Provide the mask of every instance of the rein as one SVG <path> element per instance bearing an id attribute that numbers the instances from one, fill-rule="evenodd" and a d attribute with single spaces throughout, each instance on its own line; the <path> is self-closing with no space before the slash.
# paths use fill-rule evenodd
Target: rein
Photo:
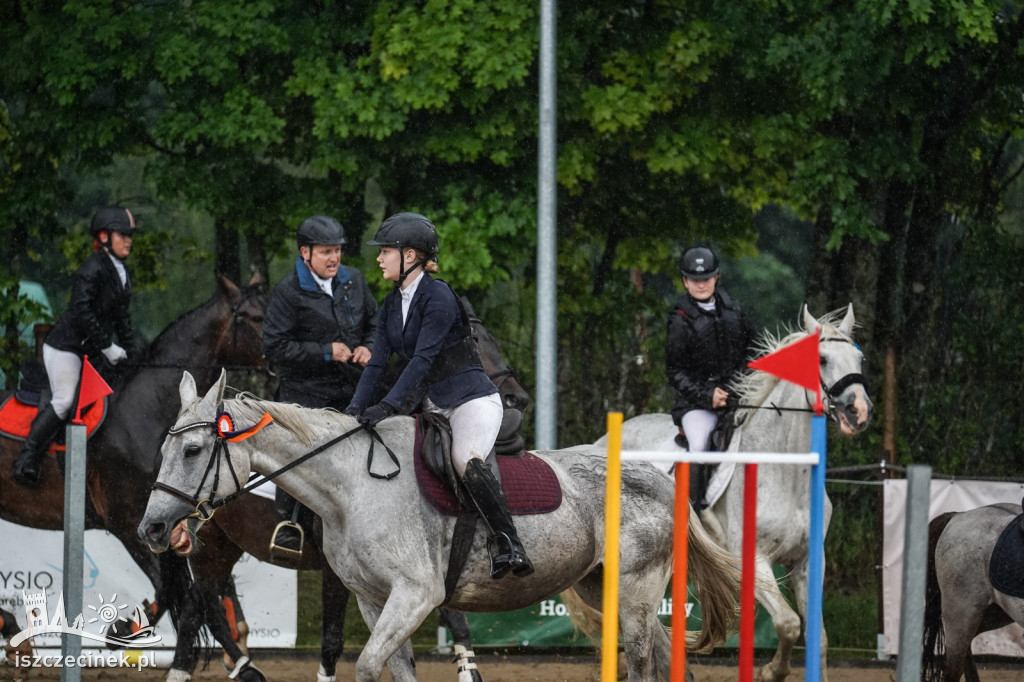
<path id="1" fill-rule="evenodd" d="M 194 513 L 185 518 L 196 518 L 203 522 L 210 520 L 217 509 L 275 478 L 362 430 L 369 431 L 371 438 L 367 461 L 367 471 L 371 477 L 389 481 L 400 473 L 401 466 L 396 455 L 372 427 L 358 426 L 324 443 L 267 475 L 253 474 L 245 486 L 241 485 L 231 462 L 228 442 L 238 442 L 252 436 L 274 421 L 267 412 L 257 425 L 241 430 L 226 430 L 225 425 L 231 426 L 231 417 L 220 408 L 217 421 L 199 421 L 168 430 L 168 436 L 174 436 L 198 428 L 211 428 L 217 436 L 203 475 L 194 494 L 190 495 L 186 492 L 157 480 L 150 489 L 163 491 L 187 502 L 195 508 Z M 220 468 L 215 466 L 219 461 L 222 451 L 236 488 L 236 492 L 219 499 L 215 499 L 219 483 Z M 388 474 L 376 474 L 371 469 L 374 453 L 374 439 L 384 447 L 396 469 Z M 199 495 L 212 469 L 214 476 L 210 497 L 201 499 Z M 208 515 L 204 513 L 204 505 L 209 511 Z"/>

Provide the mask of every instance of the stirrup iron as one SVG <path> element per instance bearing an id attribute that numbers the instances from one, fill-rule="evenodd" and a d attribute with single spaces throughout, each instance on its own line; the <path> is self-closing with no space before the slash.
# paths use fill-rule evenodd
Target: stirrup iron
<path id="1" fill-rule="evenodd" d="M 294 565 L 300 561 L 304 544 L 304 531 L 301 525 L 292 520 L 283 520 L 276 525 L 272 535 L 269 547 L 272 562 L 287 565 Z M 288 527 L 297 531 L 299 538 L 299 549 L 295 550 L 275 544 L 279 533 L 284 527 Z"/>

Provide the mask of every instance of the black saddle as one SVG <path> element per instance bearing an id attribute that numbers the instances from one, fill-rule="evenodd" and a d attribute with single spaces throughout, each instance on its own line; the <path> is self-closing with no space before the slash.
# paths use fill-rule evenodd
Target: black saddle
<path id="1" fill-rule="evenodd" d="M 425 412 L 417 415 L 423 432 L 422 445 L 423 460 L 427 468 L 445 482 L 465 506 L 472 506 L 471 500 L 466 497 L 451 459 L 451 446 L 452 440 L 451 427 L 447 419 L 439 415 Z M 501 474 L 496 457 L 516 457 L 525 455 L 525 442 L 519 431 L 522 421 L 522 413 L 518 410 L 508 407 L 503 413 L 501 426 L 494 446 L 485 460 L 496 478 L 501 483 Z"/>
<path id="2" fill-rule="evenodd" d="M 44 407 L 43 403 L 44 394 L 49 395 L 49 384 L 48 377 L 44 364 L 34 359 L 23 361 L 20 365 L 21 378 L 18 389 L 15 393 L 17 400 L 28 405 Z"/>

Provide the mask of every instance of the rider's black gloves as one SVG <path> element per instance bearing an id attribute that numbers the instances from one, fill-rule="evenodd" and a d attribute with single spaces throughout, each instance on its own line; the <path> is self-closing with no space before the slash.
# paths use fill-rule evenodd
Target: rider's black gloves
<path id="1" fill-rule="evenodd" d="M 357 418 L 360 424 L 366 427 L 371 427 L 375 426 L 381 421 L 391 416 L 395 413 L 395 409 L 385 402 L 381 402 L 369 407 L 360 415 Z"/>

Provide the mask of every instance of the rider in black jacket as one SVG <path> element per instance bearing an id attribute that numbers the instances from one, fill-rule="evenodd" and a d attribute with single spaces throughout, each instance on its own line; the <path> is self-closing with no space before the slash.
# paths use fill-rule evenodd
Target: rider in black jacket
<path id="1" fill-rule="evenodd" d="M 720 275 L 718 257 L 709 248 L 695 247 L 683 253 L 679 268 L 687 293 L 678 300 L 669 316 L 666 346 L 666 366 L 668 380 L 676 395 L 672 416 L 690 450 L 696 452 L 706 451 L 709 437 L 717 422 L 719 415 L 727 409 L 730 384 L 738 378 L 754 354 L 755 331 L 752 322 L 738 301 L 717 286 Z M 695 508 L 703 509 L 708 469 L 702 464 L 691 464 L 690 495 Z"/>
<path id="2" fill-rule="evenodd" d="M 42 457 L 50 442 L 64 424 L 75 404 L 84 355 L 90 356 L 95 364 L 102 356 L 112 366 L 126 358 L 133 345 L 133 333 L 129 312 L 131 282 L 124 264 L 131 251 L 136 222 L 130 211 L 117 205 L 101 209 L 93 217 L 90 230 L 95 250 L 78 268 L 72 277 L 72 292 L 67 308 L 46 337 L 43 348 L 43 358 L 50 386 L 49 401 L 43 400 L 13 469 L 12 480 L 27 487 L 39 484 Z"/>
<path id="3" fill-rule="evenodd" d="M 342 411 L 351 399 L 363 368 L 371 358 L 376 326 L 377 304 L 362 273 L 340 263 L 341 245 L 346 243 L 343 227 L 335 218 L 316 214 L 303 221 L 295 232 L 299 251 L 294 269 L 274 288 L 263 323 L 264 352 L 279 379 L 277 399 L 311 408 L 331 407 Z M 279 488 L 276 493 L 278 510 L 284 520 L 278 527 L 271 545 L 284 557 L 295 557 L 290 552 L 301 552 L 301 534 L 293 521 L 298 509 L 296 500 Z"/>

